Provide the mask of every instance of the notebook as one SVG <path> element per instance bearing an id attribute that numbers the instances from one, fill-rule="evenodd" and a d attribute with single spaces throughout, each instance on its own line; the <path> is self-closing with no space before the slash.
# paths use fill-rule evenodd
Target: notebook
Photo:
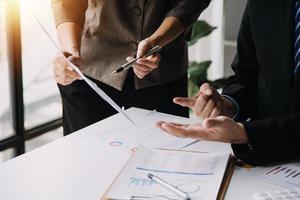
<path id="1" fill-rule="evenodd" d="M 131 157 L 127 163 L 106 193 L 101 199 L 116 199 L 120 200 L 137 199 L 135 197 L 144 197 L 140 199 L 158 199 L 175 200 L 180 198 L 171 192 L 147 177 L 147 174 L 150 173 L 161 178 L 187 194 L 194 200 L 198 199 L 205 200 L 224 199 L 225 193 L 229 183 L 234 167 L 234 157 L 229 153 L 207 153 L 180 151 L 176 150 L 158 149 L 152 149 L 141 146 Z"/>

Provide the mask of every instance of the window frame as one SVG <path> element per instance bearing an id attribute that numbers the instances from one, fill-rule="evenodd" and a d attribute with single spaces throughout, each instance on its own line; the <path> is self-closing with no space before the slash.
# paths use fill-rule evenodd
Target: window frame
<path id="1" fill-rule="evenodd" d="M 12 124 L 14 135 L 6 139 L 0 141 L 0 152 L 10 148 L 15 148 L 15 156 L 25 153 L 25 142 L 62 126 L 62 118 L 55 119 L 44 123 L 35 127 L 29 129 L 25 129 L 24 110 L 25 109 L 23 93 L 23 85 L 22 62 L 22 45 L 20 17 L 20 4 L 19 0 L 6 0 L 5 4 L 6 14 L 6 24 L 7 46 L 7 55 L 9 71 L 9 81 L 11 101 L 12 113 Z"/>

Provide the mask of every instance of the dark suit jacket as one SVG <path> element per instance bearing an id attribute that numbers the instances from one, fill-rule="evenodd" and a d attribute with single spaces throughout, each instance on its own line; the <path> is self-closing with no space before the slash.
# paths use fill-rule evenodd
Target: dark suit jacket
<path id="1" fill-rule="evenodd" d="M 52 6 L 56 24 L 58 25 L 64 22 L 74 22 L 81 26 L 83 30 L 81 44 L 81 56 L 85 63 L 83 71 L 86 75 L 103 82 L 117 89 L 121 90 L 127 75 L 127 71 L 123 72 L 117 76 L 113 77 L 110 76 L 111 72 L 124 63 L 127 56 L 136 54 L 138 43 L 153 34 L 159 27 L 165 18 L 169 16 L 173 16 L 179 19 L 182 23 L 186 31 L 190 30 L 191 26 L 198 18 L 200 14 L 208 5 L 211 0 L 52 0 Z M 158 68 L 142 79 L 135 77 L 135 85 L 137 89 L 148 87 L 175 80 L 186 74 L 188 63 L 187 46 L 185 34 L 183 34 L 166 46 L 161 53 L 162 59 Z"/>
<path id="2" fill-rule="evenodd" d="M 283 161 L 300 158 L 300 70 L 294 75 L 294 63 L 293 59 L 294 53 L 294 10 L 295 4 L 294 0 L 249 0 L 244 14 L 238 38 L 237 54 L 232 65 L 235 75 L 230 79 L 230 83 L 225 89 L 223 93 L 232 97 L 239 103 L 240 109 L 239 120 L 252 119 L 248 122 L 243 122 L 249 139 L 250 145 L 232 145 L 234 151 L 237 156 L 245 161 L 255 164 L 266 164 L 272 162 Z"/>

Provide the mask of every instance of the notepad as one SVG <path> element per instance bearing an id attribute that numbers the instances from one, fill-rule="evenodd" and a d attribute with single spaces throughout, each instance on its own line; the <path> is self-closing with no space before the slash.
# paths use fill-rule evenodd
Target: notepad
<path id="1" fill-rule="evenodd" d="M 191 152 L 172 150 L 150 149 L 142 146 L 133 154 L 126 165 L 102 199 L 112 199 L 127 200 L 134 196 L 139 196 L 150 199 L 178 199 L 178 196 L 175 195 L 147 177 L 148 172 L 149 173 L 153 174 L 167 181 L 179 189 L 190 195 L 192 199 L 210 200 L 217 199 L 223 199 L 225 191 L 227 187 L 229 178 L 232 171 L 231 158 L 232 158 L 230 153 L 205 153 Z"/>

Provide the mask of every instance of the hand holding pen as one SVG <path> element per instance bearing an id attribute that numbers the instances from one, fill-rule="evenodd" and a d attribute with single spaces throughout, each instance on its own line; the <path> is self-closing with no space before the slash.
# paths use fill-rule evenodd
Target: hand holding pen
<path id="1" fill-rule="evenodd" d="M 160 58 L 159 52 L 163 49 L 159 46 L 155 46 L 151 49 L 152 45 L 147 39 L 140 42 L 138 47 L 137 56 L 136 58 L 130 57 L 127 58 L 128 63 L 125 64 L 120 67 L 112 73 L 112 75 L 116 75 L 121 72 L 126 70 L 132 67 L 135 73 L 138 77 L 142 79 L 143 78 L 148 74 L 159 66 Z"/>

